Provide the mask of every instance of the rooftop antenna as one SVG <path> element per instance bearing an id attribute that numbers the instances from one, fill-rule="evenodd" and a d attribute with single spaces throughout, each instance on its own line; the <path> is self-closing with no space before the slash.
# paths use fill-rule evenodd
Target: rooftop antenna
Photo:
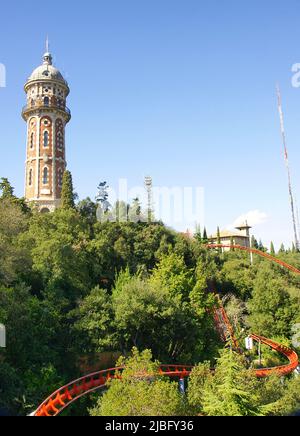
<path id="1" fill-rule="evenodd" d="M 284 119 L 282 105 L 282 100 L 279 85 L 277 85 L 278 108 L 279 112 L 280 120 L 281 131 L 284 149 L 284 156 L 288 177 L 288 184 L 291 209 L 293 225 L 295 245 L 296 249 L 300 251 L 300 245 L 298 237 L 297 229 L 296 216 L 294 199 L 292 187 L 290 167 L 289 164 L 288 152 L 284 124 Z"/>
<path id="2" fill-rule="evenodd" d="M 148 176 L 146 177 L 145 178 L 145 186 L 147 191 L 148 199 L 147 211 L 148 217 L 148 223 L 151 223 L 152 219 L 152 198 L 153 182 L 152 177 Z"/>
<path id="3" fill-rule="evenodd" d="M 46 53 L 49 53 L 49 38 L 47 34 L 46 43 Z"/>

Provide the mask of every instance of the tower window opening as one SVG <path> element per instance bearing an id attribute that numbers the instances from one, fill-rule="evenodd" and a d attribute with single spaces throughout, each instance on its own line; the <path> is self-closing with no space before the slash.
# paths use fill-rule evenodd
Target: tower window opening
<path id="1" fill-rule="evenodd" d="M 63 183 L 63 173 L 62 169 L 59 169 L 58 174 L 58 183 L 59 187 L 62 187 Z"/>
<path id="2" fill-rule="evenodd" d="M 63 137 L 61 132 L 58 133 L 57 142 L 57 146 L 59 150 L 62 150 L 63 148 Z"/>
<path id="3" fill-rule="evenodd" d="M 47 167 L 46 166 L 43 170 L 43 184 L 46 185 L 49 183 L 49 172 Z"/>
<path id="4" fill-rule="evenodd" d="M 33 149 L 34 147 L 34 133 L 31 133 L 30 142 L 30 148 Z"/>
<path id="5" fill-rule="evenodd" d="M 28 181 L 29 186 L 32 186 L 33 180 L 33 171 L 34 170 L 30 169 L 29 174 L 29 183 Z"/>
<path id="6" fill-rule="evenodd" d="M 49 145 L 49 133 L 50 132 L 46 131 L 44 133 L 44 146 L 46 149 Z"/>
<path id="7" fill-rule="evenodd" d="M 45 106 L 49 106 L 50 102 L 50 101 L 49 97 L 45 97 L 44 100 L 44 104 Z"/>

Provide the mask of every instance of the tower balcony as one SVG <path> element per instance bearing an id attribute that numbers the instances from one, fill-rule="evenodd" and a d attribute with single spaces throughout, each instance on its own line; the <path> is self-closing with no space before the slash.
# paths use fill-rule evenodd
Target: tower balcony
<path id="1" fill-rule="evenodd" d="M 71 113 L 70 109 L 66 106 L 57 104 L 58 103 L 49 102 L 49 104 L 45 104 L 44 101 L 36 101 L 31 103 L 24 106 L 22 112 L 22 116 L 25 121 L 27 121 L 30 116 L 40 112 L 47 112 L 52 113 L 50 112 L 56 111 L 60 112 L 66 119 L 67 117 L 67 122 L 69 122 L 71 118 Z"/>

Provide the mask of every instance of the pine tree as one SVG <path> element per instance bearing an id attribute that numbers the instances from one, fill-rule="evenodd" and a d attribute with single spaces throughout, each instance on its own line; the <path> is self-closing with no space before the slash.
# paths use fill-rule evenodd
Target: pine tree
<path id="1" fill-rule="evenodd" d="M 247 370 L 244 365 L 241 356 L 230 348 L 226 348 L 222 353 L 218 361 L 214 377 L 204 386 L 203 397 L 203 409 L 204 413 L 210 416 L 253 416 L 262 415 L 262 412 L 258 405 L 259 404 L 258 397 L 256 392 L 257 388 L 257 382 L 251 370 Z"/>
<path id="2" fill-rule="evenodd" d="M 72 175 L 70 171 L 66 171 L 64 172 L 61 199 L 61 207 L 66 210 L 69 209 L 75 209 L 75 195 L 73 190 L 73 186 Z"/>
<path id="3" fill-rule="evenodd" d="M 1 198 L 4 199 L 11 199 L 15 198 L 14 195 L 14 189 L 7 178 L 1 178 L 0 181 L 0 189 L 2 192 Z"/>
<path id="4" fill-rule="evenodd" d="M 285 253 L 286 252 L 284 244 L 282 243 L 280 248 L 279 253 Z"/>
<path id="5" fill-rule="evenodd" d="M 130 206 L 128 214 L 129 221 L 135 223 L 139 223 L 143 221 L 142 213 L 142 209 L 141 204 L 139 198 L 135 198 Z"/>

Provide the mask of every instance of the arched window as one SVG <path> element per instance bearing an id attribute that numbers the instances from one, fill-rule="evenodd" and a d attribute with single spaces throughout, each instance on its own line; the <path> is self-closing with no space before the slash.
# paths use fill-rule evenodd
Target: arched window
<path id="1" fill-rule="evenodd" d="M 61 132 L 58 132 L 57 137 L 57 146 L 59 150 L 63 150 L 64 140 L 63 141 L 63 136 Z"/>
<path id="2" fill-rule="evenodd" d="M 49 133 L 50 132 L 46 131 L 44 133 L 44 146 L 45 148 L 49 146 Z"/>
<path id="3" fill-rule="evenodd" d="M 45 106 L 49 106 L 50 102 L 50 101 L 49 97 L 45 97 L 44 100 L 44 104 Z"/>
<path id="4" fill-rule="evenodd" d="M 46 185 L 49 183 L 49 172 L 47 167 L 46 166 L 43 170 L 43 184 Z"/>
<path id="5" fill-rule="evenodd" d="M 30 169 L 29 174 L 29 180 L 28 182 L 29 186 L 32 186 L 33 180 L 33 171 L 34 170 Z"/>
<path id="6" fill-rule="evenodd" d="M 34 147 L 34 134 L 32 131 L 30 139 L 30 148 L 33 149 Z"/>
<path id="7" fill-rule="evenodd" d="M 58 171 L 58 186 L 61 187 L 62 187 L 63 183 L 63 171 L 64 170 L 60 169 Z"/>

